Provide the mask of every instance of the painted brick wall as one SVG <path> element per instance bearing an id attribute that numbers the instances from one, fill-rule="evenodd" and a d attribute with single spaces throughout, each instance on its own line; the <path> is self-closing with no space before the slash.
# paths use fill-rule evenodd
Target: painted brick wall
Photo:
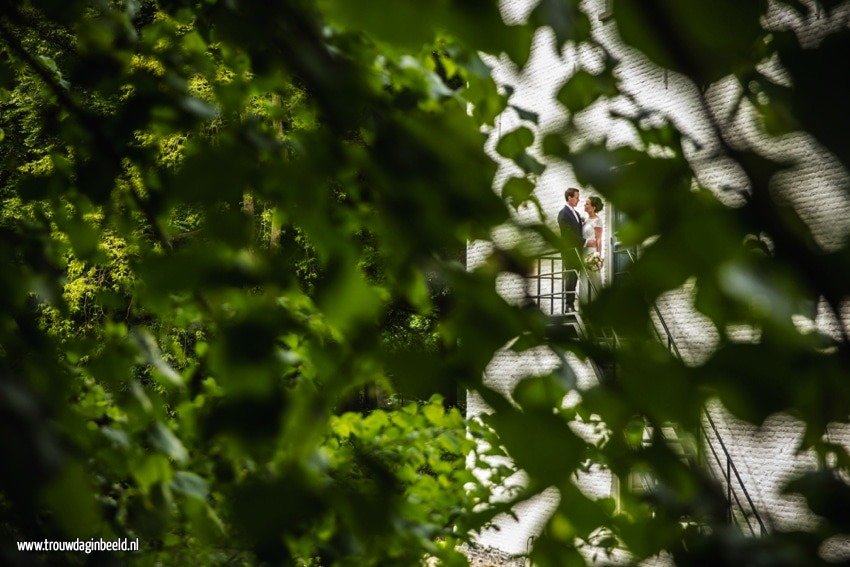
<path id="1" fill-rule="evenodd" d="M 776 178 L 775 191 L 793 204 L 826 249 L 837 247 L 850 232 L 850 180 L 835 159 L 825 153 L 815 140 L 800 133 L 772 139 L 756 131 L 754 114 L 745 104 L 739 113 L 731 113 L 741 89 L 733 80 L 723 80 L 710 87 L 706 94 L 711 110 L 733 135 L 733 142 L 755 148 L 771 157 L 791 159 L 796 165 Z M 726 205 L 735 206 L 740 198 L 723 187 L 745 188 L 744 176 L 735 163 L 716 155 L 719 147 L 694 85 L 682 76 L 665 73 L 622 44 L 613 23 L 601 23 L 596 16 L 604 10 L 604 0 L 585 0 L 584 5 L 592 17 L 594 35 L 620 60 L 619 76 L 623 89 L 633 95 L 643 108 L 655 109 L 668 117 L 696 143 L 686 144 L 686 151 L 700 184 L 713 190 Z M 812 455 L 795 453 L 804 427 L 789 415 L 773 415 L 760 428 L 740 422 L 715 402 L 708 407 L 757 505 L 779 529 L 814 523 L 801 500 L 780 494 L 784 482 L 815 465 Z M 595 52 L 568 44 L 558 51 L 550 29 L 537 30 L 528 66 L 520 70 L 505 58 L 490 60 L 497 83 L 511 86 L 516 90 L 510 102 L 540 115 L 540 134 L 558 130 L 566 119 L 554 96 L 560 87 L 576 69 L 599 70 L 600 60 Z M 692 284 L 664 295 L 658 302 L 687 363 L 697 364 L 706 358 L 717 344 L 719 334 L 712 324 L 692 307 Z M 523 553 L 558 503 L 558 491 L 552 490 L 517 508 L 518 521 L 501 517 L 496 529 L 483 533 L 479 543 L 511 553 Z M 577 126 L 585 140 L 606 140 L 609 148 L 631 144 L 636 139 L 630 125 L 610 117 L 610 111 L 633 112 L 632 104 L 624 99 L 598 102 L 577 116 Z M 507 394 L 523 376 L 545 373 L 559 363 L 553 354 L 540 349 L 527 353 L 498 352 L 486 371 L 486 382 Z M 832 21 L 813 13 L 805 19 L 773 5 L 765 21 L 769 28 L 792 28 L 805 43 L 815 43 L 835 27 L 850 7 L 847 3 Z M 556 215 L 563 205 L 565 188 L 579 185 L 569 167 L 561 163 L 548 163 L 535 192 L 547 214 L 547 221 L 557 231 Z M 581 479 L 581 488 L 587 493 L 605 497 L 611 489 L 611 475 L 599 470 Z M 501 5 L 506 22 L 522 21 L 536 3 L 532 0 L 502 0 Z M 500 135 L 518 127 L 521 121 L 510 109 L 499 118 L 488 151 L 499 160 L 492 148 Z M 512 301 L 523 297 L 523 282 L 517 277 L 499 279 L 499 292 Z M 815 325 L 835 334 L 837 325 L 822 305 L 815 321 L 799 320 L 800 325 Z M 490 250 L 486 243 L 472 242 L 468 249 L 468 267 L 475 268 Z M 494 185 L 498 191 L 507 178 L 520 173 L 514 164 L 501 160 Z M 572 359 L 581 388 L 594 380 L 591 370 Z M 850 430 L 836 426 L 829 431 L 832 441 L 850 444 Z M 487 411 L 480 399 L 471 395 L 467 405 L 470 416 Z M 774 62 L 765 62 L 761 69 L 782 80 L 783 72 Z M 754 331 L 741 327 L 732 331 L 739 340 L 753 340 Z M 516 213 L 520 220 L 535 220 L 536 211 L 531 206 Z M 496 242 L 509 242 L 513 236 L 508 229 L 494 234 Z M 582 188 L 583 198 L 592 193 L 592 188 Z M 827 552 L 839 553 L 840 542 Z"/>

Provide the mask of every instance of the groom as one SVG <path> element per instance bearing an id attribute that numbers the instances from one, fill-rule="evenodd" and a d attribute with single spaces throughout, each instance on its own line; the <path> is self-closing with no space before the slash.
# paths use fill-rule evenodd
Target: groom
<path id="1" fill-rule="evenodd" d="M 569 312 L 574 310 L 579 263 L 580 259 L 579 248 L 582 242 L 582 226 L 584 222 L 577 209 L 580 196 L 578 188 L 568 188 L 565 193 L 566 204 L 560 211 L 558 215 L 558 223 L 562 237 L 568 246 L 568 252 L 563 258 L 565 277 L 564 289 L 566 302 L 566 308 Z"/>

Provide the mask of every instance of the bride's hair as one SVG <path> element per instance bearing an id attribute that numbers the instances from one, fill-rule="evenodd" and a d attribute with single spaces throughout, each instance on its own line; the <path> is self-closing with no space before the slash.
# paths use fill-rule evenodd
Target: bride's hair
<path id="1" fill-rule="evenodd" d="M 588 200 L 593 207 L 596 212 L 597 213 L 601 212 L 604 208 L 604 204 L 601 198 L 597 196 L 591 196 Z"/>

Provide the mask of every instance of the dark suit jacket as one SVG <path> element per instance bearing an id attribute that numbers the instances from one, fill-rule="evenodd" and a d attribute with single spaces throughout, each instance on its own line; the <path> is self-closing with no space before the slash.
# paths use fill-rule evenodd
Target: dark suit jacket
<path id="1" fill-rule="evenodd" d="M 560 229 L 561 235 L 569 244 L 577 247 L 582 245 L 582 224 L 576 217 L 568 206 L 564 206 L 558 214 L 558 222 Z"/>
<path id="2" fill-rule="evenodd" d="M 564 206 L 558 214 L 558 222 L 562 238 L 566 241 L 568 247 L 572 247 L 580 252 L 580 247 L 583 243 L 582 234 L 582 223 L 576 216 L 568 206 Z M 570 250 L 564 252 L 562 258 L 565 271 L 564 280 L 564 288 L 566 301 L 568 309 L 572 309 L 575 301 L 575 291 L 578 278 L 576 272 L 572 270 L 579 268 L 579 255 Z"/>

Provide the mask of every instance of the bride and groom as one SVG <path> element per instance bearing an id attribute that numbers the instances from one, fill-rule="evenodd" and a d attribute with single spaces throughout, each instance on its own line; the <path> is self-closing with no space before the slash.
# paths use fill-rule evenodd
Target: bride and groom
<path id="1" fill-rule="evenodd" d="M 578 208 L 580 193 L 578 188 L 568 188 L 565 193 L 566 204 L 558 214 L 558 222 L 562 238 L 573 246 L 564 258 L 566 308 L 573 311 L 579 272 L 583 274 L 580 301 L 587 302 L 601 289 L 601 266 L 603 235 L 603 223 L 600 214 L 604 206 L 602 200 L 597 196 L 592 196 L 586 199 L 583 207 L 585 215 L 580 214 Z M 584 270 L 580 270 L 583 262 L 587 264 Z"/>

